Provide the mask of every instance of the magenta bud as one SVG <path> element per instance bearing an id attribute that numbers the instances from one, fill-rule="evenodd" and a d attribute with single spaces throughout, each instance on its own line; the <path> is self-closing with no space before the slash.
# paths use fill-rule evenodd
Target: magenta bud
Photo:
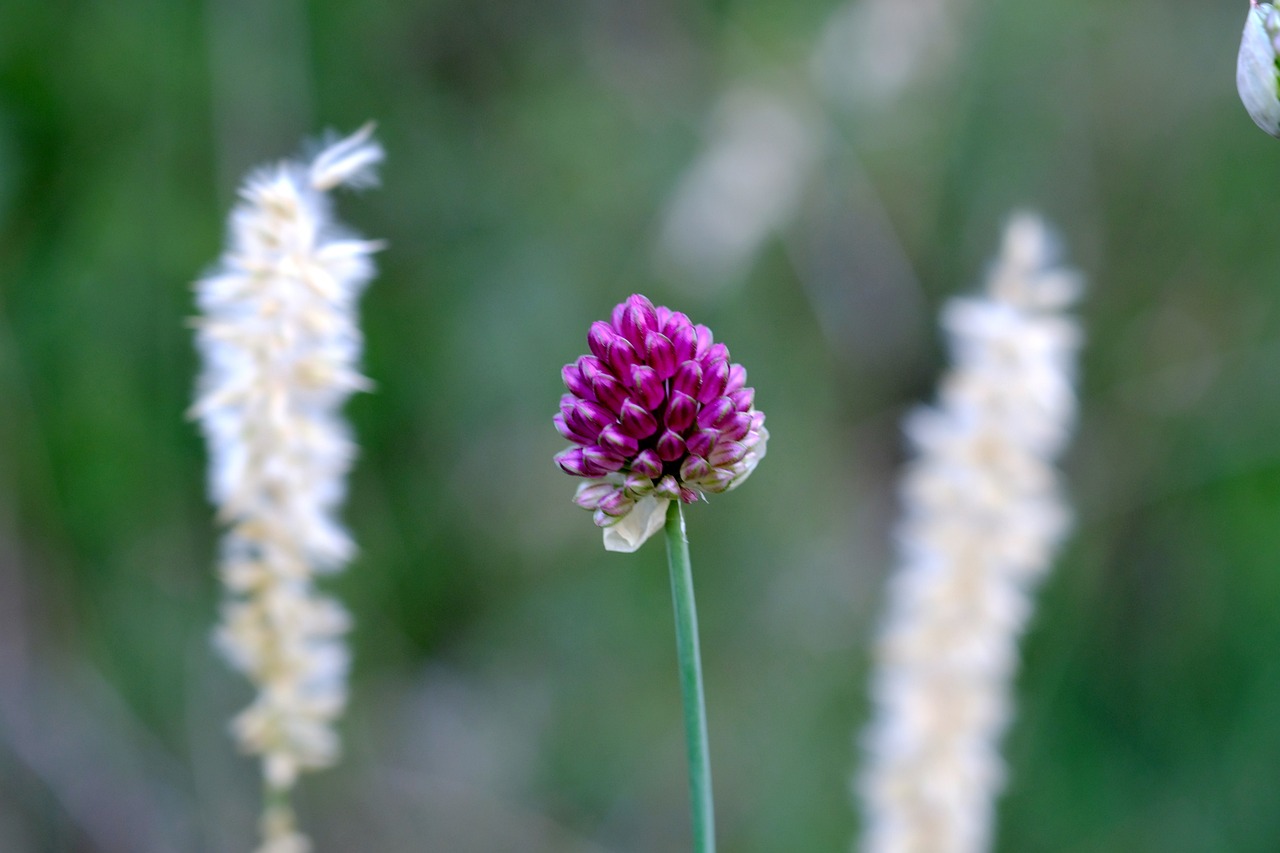
<path id="1" fill-rule="evenodd" d="M 722 360 L 713 362 L 704 368 L 702 385 L 697 395 L 698 401 L 706 404 L 723 395 L 729 376 L 729 364 Z"/>
<path id="2" fill-rule="evenodd" d="M 629 396 L 626 387 L 611 374 L 602 372 L 596 376 L 592 384 L 593 397 L 613 412 L 620 412 L 622 405 Z"/>
<path id="3" fill-rule="evenodd" d="M 576 476 L 587 476 L 582 448 L 570 448 L 554 456 L 557 465 L 567 473 Z"/>
<path id="4" fill-rule="evenodd" d="M 628 494 L 634 498 L 642 497 L 653 491 L 654 485 L 653 480 L 649 477 L 634 472 L 627 475 L 624 482 L 623 487 Z"/>
<path id="5" fill-rule="evenodd" d="M 631 468 L 634 473 L 650 479 L 655 479 L 661 476 L 663 471 L 663 462 L 653 449 L 645 449 L 635 456 L 631 463 Z"/>
<path id="6" fill-rule="evenodd" d="M 680 479 L 687 482 L 699 480 L 707 476 L 711 473 L 712 467 L 707 460 L 701 457 L 693 455 L 686 457 L 679 470 Z"/>
<path id="7" fill-rule="evenodd" d="M 620 331 L 622 327 L 622 319 L 624 314 L 628 307 L 628 303 L 625 301 L 618 304 L 612 309 L 611 316 L 611 324 L 614 329 Z"/>
<path id="8" fill-rule="evenodd" d="M 680 365 L 672 379 L 671 386 L 672 390 L 680 392 L 696 399 L 701 388 L 703 380 L 703 374 L 701 366 L 695 361 L 687 360 Z"/>
<path id="9" fill-rule="evenodd" d="M 654 434 L 658 428 L 658 422 L 649 411 L 629 399 L 622 406 L 620 414 L 620 423 L 625 432 L 638 440 L 644 439 Z"/>
<path id="10" fill-rule="evenodd" d="M 657 482 L 654 492 L 655 497 L 671 500 L 679 499 L 680 494 L 680 487 L 675 477 L 671 475 L 666 475 Z"/>
<path id="11" fill-rule="evenodd" d="M 696 346 L 694 358 L 701 360 L 708 352 L 714 341 L 712 333 L 709 328 L 704 325 L 699 324 L 694 327 L 696 336 Z"/>
<path id="12" fill-rule="evenodd" d="M 573 394 L 582 399 L 595 399 L 591 386 L 583 377 L 576 363 L 572 363 L 562 366 L 562 379 L 567 389 Z"/>
<path id="13" fill-rule="evenodd" d="M 659 436 L 655 449 L 658 456 L 663 462 L 674 462 L 686 453 L 686 442 L 676 433 L 668 429 Z"/>
<path id="14" fill-rule="evenodd" d="M 726 491 L 738 475 L 734 470 L 723 468 L 718 468 L 713 470 L 710 476 L 704 479 L 699 485 L 704 491 L 715 493 L 720 493 Z"/>
<path id="15" fill-rule="evenodd" d="M 598 403 L 584 400 L 578 400 L 566 416 L 567 425 L 575 432 L 583 436 L 594 439 L 604 427 L 616 420 L 614 414 Z"/>
<path id="16" fill-rule="evenodd" d="M 688 316 L 682 312 L 672 311 L 667 319 L 662 324 L 661 331 L 668 337 L 674 340 L 677 330 L 684 328 L 693 329 L 693 325 Z"/>
<path id="17" fill-rule="evenodd" d="M 691 360 L 695 358 L 697 346 L 697 333 L 685 317 L 685 322 L 666 333 L 673 344 L 677 361 L 682 362 Z"/>
<path id="18" fill-rule="evenodd" d="M 628 299 L 627 307 L 620 318 L 618 329 L 638 350 L 642 347 L 647 335 L 658 330 L 657 316 L 651 302 L 643 296 L 634 295 Z"/>
<path id="19" fill-rule="evenodd" d="M 606 371 L 599 359 L 590 355 L 582 355 L 577 361 L 577 367 L 582 377 L 589 385 L 594 382 L 595 377 Z"/>
<path id="20" fill-rule="evenodd" d="M 623 459 L 609 450 L 598 445 L 592 445 L 582 449 L 582 455 L 584 466 L 587 470 L 598 469 L 603 473 L 618 471 L 623 467 Z"/>
<path id="21" fill-rule="evenodd" d="M 602 448 L 625 459 L 635 454 L 638 449 L 638 440 L 625 433 L 620 425 L 615 423 L 607 426 L 600 432 L 596 440 Z"/>
<path id="22" fill-rule="evenodd" d="M 722 441 L 718 444 L 708 460 L 713 466 L 718 468 L 732 465 L 742 460 L 749 449 L 739 441 Z"/>
<path id="23" fill-rule="evenodd" d="M 600 501 L 599 510 L 609 517 L 618 518 L 627 514 L 632 508 L 635 502 L 621 489 L 615 489 Z"/>
<path id="24" fill-rule="evenodd" d="M 553 423 L 556 429 L 564 438 L 578 444 L 586 445 L 591 443 L 591 439 L 577 433 L 569 427 L 563 414 L 558 412 L 553 418 Z"/>
<path id="25" fill-rule="evenodd" d="M 754 388 L 744 388 L 730 391 L 726 388 L 726 393 L 734 403 L 735 409 L 739 412 L 746 412 L 751 409 L 754 401 Z M 732 370 L 729 377 L 732 381 Z"/>
<path id="26" fill-rule="evenodd" d="M 718 440 L 719 434 L 713 430 L 699 430 L 688 437 L 686 441 L 687 451 L 692 454 L 706 458 L 710 455 Z"/>
<path id="27" fill-rule="evenodd" d="M 680 490 L 680 502 L 687 504 L 691 504 L 697 501 L 700 496 L 698 492 L 689 488 L 682 487 Z"/>
<path id="28" fill-rule="evenodd" d="M 729 362 L 729 352 L 727 346 L 722 343 L 714 343 L 700 360 L 707 362 L 724 361 Z"/>
<path id="29" fill-rule="evenodd" d="M 744 367 L 740 364 L 731 364 L 730 369 L 729 378 L 726 387 L 725 394 L 731 394 L 744 388 L 747 377 L 747 373 Z"/>
<path id="30" fill-rule="evenodd" d="M 610 344 L 619 336 L 610 325 L 602 321 L 594 321 L 591 326 L 587 338 L 589 349 L 602 362 L 608 361 L 607 356 Z"/>
<path id="31" fill-rule="evenodd" d="M 657 306 L 655 310 L 657 322 L 657 329 L 665 334 L 665 330 L 673 315 L 672 310 L 665 306 Z"/>
<path id="32" fill-rule="evenodd" d="M 751 416 L 744 412 L 734 412 L 720 428 L 720 435 L 722 439 L 730 441 L 740 441 L 749 434 L 751 423 Z"/>
<path id="33" fill-rule="evenodd" d="M 618 376 L 625 377 L 632 366 L 636 365 L 639 360 L 636 350 L 626 338 L 617 335 L 610 343 L 605 361 L 614 371 Z"/>
<path id="34" fill-rule="evenodd" d="M 678 433 L 682 433 L 692 425 L 698 412 L 698 404 L 692 397 L 679 391 L 673 391 L 665 415 L 665 423 L 667 428 Z"/>
<path id="35" fill-rule="evenodd" d="M 602 500 L 616 490 L 611 483 L 593 483 L 589 482 L 580 485 L 573 499 L 576 504 L 584 509 L 593 510 L 599 507 Z"/>
<path id="36" fill-rule="evenodd" d="M 656 332 L 651 332 L 646 336 L 644 352 L 647 363 L 655 369 L 660 379 L 670 379 L 676 371 L 679 364 L 676 360 L 675 349 L 671 341 L 666 336 Z"/>
<path id="37" fill-rule="evenodd" d="M 666 395 L 663 383 L 656 370 L 644 365 L 635 365 L 631 369 L 632 386 L 634 390 L 633 398 L 648 410 L 655 410 L 660 406 Z"/>
<path id="38" fill-rule="evenodd" d="M 765 416 L 762 412 L 754 411 L 750 413 L 752 418 L 751 429 L 754 432 L 758 432 L 762 428 L 765 421 Z"/>
<path id="39" fill-rule="evenodd" d="M 732 401 L 727 397 L 717 397 L 709 403 L 705 404 L 700 411 L 697 417 L 698 426 L 703 429 L 720 429 L 730 416 L 735 412 Z"/>
<path id="40" fill-rule="evenodd" d="M 619 519 L 606 515 L 602 509 L 596 509 L 593 514 L 593 522 L 598 526 L 603 528 L 608 527 L 617 522 Z"/>

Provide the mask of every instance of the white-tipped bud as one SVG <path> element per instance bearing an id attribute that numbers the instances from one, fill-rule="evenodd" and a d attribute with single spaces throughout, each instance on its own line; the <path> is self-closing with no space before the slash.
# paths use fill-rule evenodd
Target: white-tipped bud
<path id="1" fill-rule="evenodd" d="M 1277 65 L 1277 55 L 1280 50 L 1280 12 L 1271 3 L 1256 3 L 1251 1 L 1251 7 L 1248 13 L 1239 50 L 1237 68 L 1237 84 L 1239 95 L 1248 113 L 1258 126 L 1272 136 L 1280 137 L 1280 69 Z"/>

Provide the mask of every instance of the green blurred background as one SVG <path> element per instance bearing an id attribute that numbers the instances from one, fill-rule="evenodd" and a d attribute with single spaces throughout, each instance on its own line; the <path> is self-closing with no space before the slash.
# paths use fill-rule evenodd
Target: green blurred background
<path id="1" fill-rule="evenodd" d="M 259 793 L 255 765 L 236 754 L 225 725 L 250 691 L 213 653 L 215 531 L 204 491 L 204 447 L 183 412 L 192 398 L 191 281 L 217 257 L 235 187 L 246 168 L 296 152 L 302 138 L 375 120 L 388 153 L 381 188 L 339 200 L 344 220 L 389 244 L 362 308 L 374 391 L 348 406 L 362 449 L 345 515 L 363 553 L 331 586 L 356 614 L 355 665 L 343 764 L 302 782 L 302 822 L 324 851 L 679 851 L 689 844 L 682 737 L 666 564 L 657 542 L 633 556 L 608 554 L 552 459 L 560 365 L 584 351 L 587 325 L 635 290 L 710 324 L 749 371 L 772 433 L 769 456 L 746 487 L 690 512 L 723 851 L 843 851 L 857 830 L 848 790 L 883 579 L 890 566 L 902 413 L 929 395 L 944 359 L 934 317 L 948 295 L 975 287 L 1010 209 L 1043 210 L 1088 278 L 1082 426 L 1066 467 L 1079 522 L 1028 633 L 997 845 L 1001 851 L 1273 851 L 1280 848 L 1280 246 L 1280 145 L 1254 128 L 1234 95 L 1234 61 L 1246 3 L 981 0 L 436 0 L 366 3 L 255 0 L 5 0 L 0 9 L 0 851 L 243 851 L 251 848 Z"/>

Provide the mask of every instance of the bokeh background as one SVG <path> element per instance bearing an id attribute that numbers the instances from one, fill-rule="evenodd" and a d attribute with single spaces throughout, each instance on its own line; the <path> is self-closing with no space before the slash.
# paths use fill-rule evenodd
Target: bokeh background
<path id="1" fill-rule="evenodd" d="M 746 487 L 690 512 L 722 848 L 729 853 L 845 850 L 857 827 L 849 791 L 883 579 L 890 566 L 902 413 L 929 396 L 945 358 L 934 317 L 946 297 L 975 287 L 1009 210 L 1035 207 L 1060 227 L 1069 258 L 1088 274 L 1080 435 L 1065 465 L 1078 521 L 1027 637 L 997 846 L 1003 851 L 1275 851 L 1280 820 L 1280 144 L 1255 129 L 1234 96 L 1234 63 L 1246 2 L 953 0 L 395 0 L 377 4 L 294 0 L 5 0 L 0 9 L 0 851 L 246 851 L 253 845 L 259 791 L 254 764 L 235 754 L 225 724 L 250 691 L 213 653 L 215 531 L 204 492 L 204 448 L 184 412 L 192 397 L 191 281 L 217 257 L 237 181 L 248 167 L 296 152 L 302 138 L 375 120 L 388 153 L 381 187 L 340 200 L 343 219 L 390 244 L 362 305 L 374 391 L 348 406 L 362 449 L 345 515 L 363 553 L 330 587 L 355 613 L 355 666 L 343 764 L 303 781 L 299 807 L 320 851 L 674 851 L 687 848 L 688 821 L 672 621 L 662 545 L 610 555 L 553 462 L 560 365 L 584 351 L 587 325 L 635 290 L 710 324 L 749 371 L 772 433 L 769 456 Z"/>

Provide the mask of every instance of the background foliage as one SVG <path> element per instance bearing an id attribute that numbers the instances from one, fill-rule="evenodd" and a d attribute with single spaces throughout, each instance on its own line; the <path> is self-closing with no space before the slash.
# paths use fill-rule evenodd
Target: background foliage
<path id="1" fill-rule="evenodd" d="M 190 281 L 216 257 L 237 180 L 248 166 L 294 152 L 300 138 L 377 119 L 388 154 L 382 188 L 340 201 L 345 220 L 390 243 L 364 304 L 368 371 L 379 387 L 349 407 L 363 449 L 346 514 L 363 553 L 332 585 L 356 613 L 356 668 L 345 763 L 306 782 L 300 807 L 322 850 L 643 851 L 682 849 L 687 835 L 683 756 L 666 571 L 659 545 L 631 557 L 607 554 L 552 459 L 559 365 L 583 351 L 586 325 L 637 289 L 712 326 L 749 371 L 773 435 L 769 456 L 747 487 L 690 513 L 724 851 L 844 850 L 856 829 L 847 791 L 882 580 L 889 567 L 901 414 L 928 395 L 943 359 L 933 317 L 947 295 L 973 287 L 1011 207 L 1043 209 L 1090 280 L 1081 434 L 1067 466 L 1079 523 L 1028 637 L 998 846 L 1004 851 L 1266 851 L 1280 834 L 1280 529 L 1279 240 L 1274 240 L 1280 147 L 1253 127 L 1234 96 L 1234 59 L 1245 3 L 941 0 L 913 4 L 943 23 L 923 36 L 872 0 L 839 10 L 832 0 L 431 0 L 415 3 L 6 0 L 0 12 L 0 851 L 235 851 L 249 848 L 259 793 L 252 765 L 235 755 L 224 726 L 249 691 L 212 653 L 214 532 L 203 489 L 203 448 L 183 413 L 191 398 Z M 674 263 L 664 248 L 664 213 L 714 133 L 723 94 L 770 91 L 799 116 L 810 160 L 771 231 L 727 272 Z M 843 14 L 877 36 L 840 50 L 831 15 Z"/>

